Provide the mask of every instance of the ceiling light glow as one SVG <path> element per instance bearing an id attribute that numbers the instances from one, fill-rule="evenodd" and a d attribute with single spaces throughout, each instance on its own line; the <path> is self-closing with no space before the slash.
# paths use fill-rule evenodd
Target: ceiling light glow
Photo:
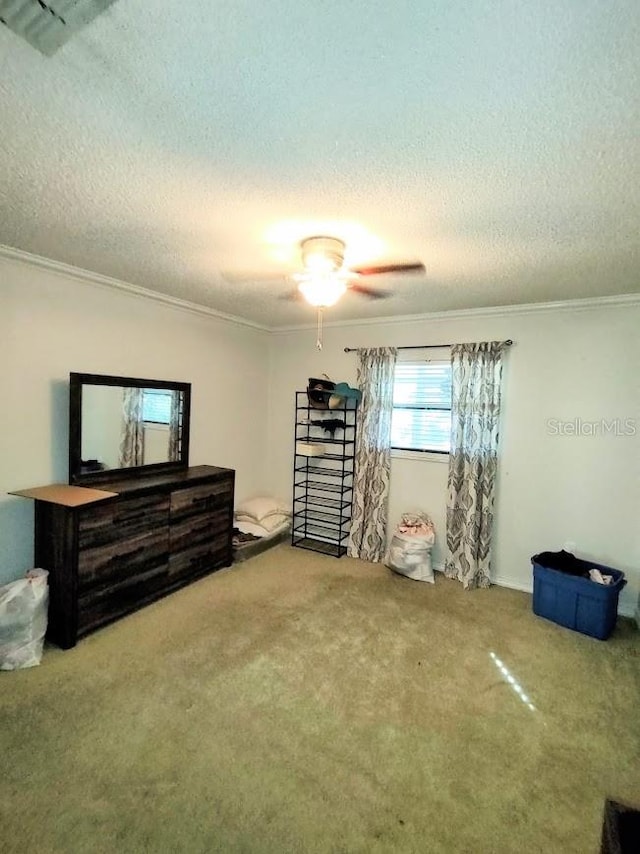
<path id="1" fill-rule="evenodd" d="M 299 282 L 298 288 L 308 302 L 312 305 L 318 307 L 328 307 L 334 305 L 346 291 L 346 284 L 342 278 L 332 275 L 312 275 L 306 277 Z"/>
<path id="2" fill-rule="evenodd" d="M 308 270 L 312 273 L 327 273 L 335 271 L 336 267 L 332 259 L 320 253 L 313 253 L 305 257 L 305 264 Z"/>
<path id="3" fill-rule="evenodd" d="M 389 248 L 384 241 L 372 233 L 364 226 L 354 221 L 333 219 L 310 219 L 287 220 L 273 223 L 263 231 L 262 241 L 268 248 L 271 259 L 280 263 L 285 263 L 295 267 L 299 265 L 299 243 L 311 235 L 333 235 L 343 241 L 346 246 L 344 265 L 348 267 L 372 263 L 388 254 Z"/>

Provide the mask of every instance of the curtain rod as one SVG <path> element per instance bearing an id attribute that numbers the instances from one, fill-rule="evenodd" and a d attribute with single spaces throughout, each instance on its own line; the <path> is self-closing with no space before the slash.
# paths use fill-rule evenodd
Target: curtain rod
<path id="1" fill-rule="evenodd" d="M 455 346 L 452 344 L 440 344 L 438 345 L 418 345 L 402 346 L 395 348 L 398 350 L 431 349 L 437 349 Z M 344 353 L 355 352 L 360 348 L 356 348 L 344 347 Z M 514 343 L 512 339 L 508 339 L 503 342 L 506 346 L 510 346 Z"/>

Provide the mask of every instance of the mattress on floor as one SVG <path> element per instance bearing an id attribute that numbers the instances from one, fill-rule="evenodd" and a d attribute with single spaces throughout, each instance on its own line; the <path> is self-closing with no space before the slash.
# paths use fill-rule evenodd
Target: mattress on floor
<path id="1" fill-rule="evenodd" d="M 233 556 L 234 563 L 244 561 L 265 551 L 272 547 L 289 539 L 291 530 L 291 522 L 288 518 L 282 525 L 272 531 L 268 531 L 259 525 L 246 522 L 236 522 L 236 527 L 243 533 L 254 535 L 258 538 L 243 542 L 237 542 L 234 537 Z"/>

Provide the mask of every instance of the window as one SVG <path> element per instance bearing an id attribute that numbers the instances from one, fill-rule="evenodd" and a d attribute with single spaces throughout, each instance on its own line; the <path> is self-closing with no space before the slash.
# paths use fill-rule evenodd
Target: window
<path id="1" fill-rule="evenodd" d="M 396 364 L 394 376 L 393 409 L 391 436 L 391 448 L 397 449 L 448 454 L 450 449 L 451 411 L 451 363 L 442 362 L 400 362 Z"/>
<path id="2" fill-rule="evenodd" d="M 172 397 L 173 393 L 171 390 L 153 389 L 144 389 L 143 394 L 143 421 L 146 423 L 152 423 L 169 425 L 170 421 Z"/>

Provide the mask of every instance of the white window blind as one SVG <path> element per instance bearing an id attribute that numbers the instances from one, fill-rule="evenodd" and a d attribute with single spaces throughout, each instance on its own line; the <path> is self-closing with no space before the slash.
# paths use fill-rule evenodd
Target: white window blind
<path id="1" fill-rule="evenodd" d="M 448 453 L 450 449 L 451 411 L 451 366 L 449 362 L 398 362 L 395 366 L 391 439 L 392 448 L 409 450 Z"/>
<path id="2" fill-rule="evenodd" d="M 143 394 L 143 421 L 148 423 L 169 424 L 171 411 L 172 391 L 159 389 L 144 389 Z"/>

